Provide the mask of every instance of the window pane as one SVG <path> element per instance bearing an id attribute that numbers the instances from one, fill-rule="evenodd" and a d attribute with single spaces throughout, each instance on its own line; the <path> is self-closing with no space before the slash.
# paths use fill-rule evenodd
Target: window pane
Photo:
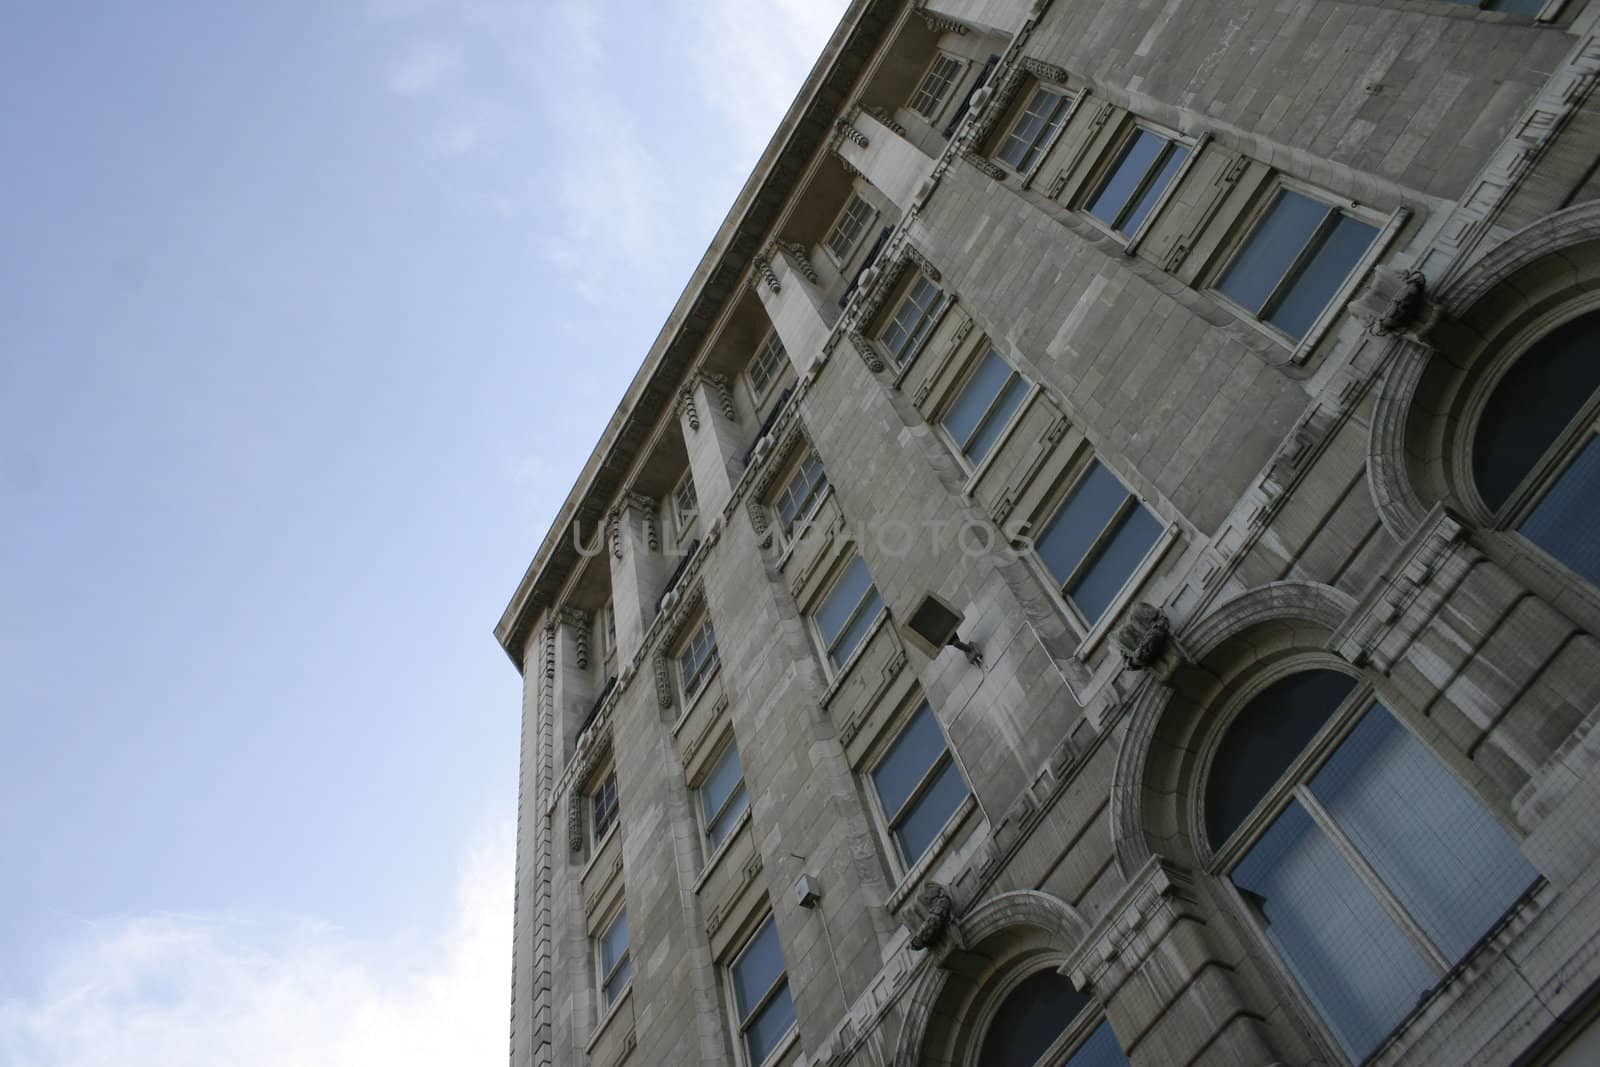
<path id="1" fill-rule="evenodd" d="M 1590 582 L 1600 586 L 1600 508 L 1600 437 L 1591 437 L 1574 462 L 1564 471 L 1520 528 L 1524 536 Z"/>
<path id="2" fill-rule="evenodd" d="M 1223 845 L 1356 687 L 1356 678 L 1331 670 L 1305 670 L 1273 683 L 1251 700 L 1230 726 L 1215 755 L 1206 788 L 1206 819 L 1208 839 L 1215 850 Z"/>
<path id="3" fill-rule="evenodd" d="M 747 1020 L 752 1010 L 783 973 L 784 964 L 774 921 L 770 916 L 730 969 L 737 1004 L 741 1021 Z"/>
<path id="4" fill-rule="evenodd" d="M 833 589 L 825 598 L 816 615 L 818 625 L 826 644 L 832 647 L 840 636 L 856 607 L 871 588 L 871 580 L 865 564 L 861 557 L 857 556 L 848 565 Z"/>
<path id="5" fill-rule="evenodd" d="M 1306 196 L 1285 189 L 1280 190 L 1274 203 L 1246 241 L 1218 284 L 1217 289 L 1253 313 L 1259 312 L 1277 284 L 1282 279 L 1330 209 Z"/>
<path id="6" fill-rule="evenodd" d="M 633 970 L 631 958 L 622 964 L 604 985 L 604 990 L 605 1001 L 608 1006 L 614 1002 L 631 980 Z"/>
<path id="7" fill-rule="evenodd" d="M 725 840 L 749 805 L 747 793 L 742 781 L 736 786 L 736 791 L 728 804 L 714 820 L 708 824 L 708 839 L 713 850 Z"/>
<path id="8" fill-rule="evenodd" d="M 944 764 L 928 787 L 909 808 L 897 831 L 906 861 L 913 864 L 924 854 L 969 794 L 969 790 L 955 762 L 952 758 Z"/>
<path id="9" fill-rule="evenodd" d="M 1523 857 L 1515 841 L 1442 762 L 1380 706 L 1373 708 L 1312 780 L 1310 788 L 1408 911 L 1451 961 L 1461 959 L 1535 879 L 1536 873 Z"/>
<path id="10" fill-rule="evenodd" d="M 1483 500 L 1491 510 L 1499 510 L 1600 385 L 1600 360 L 1593 357 L 1600 335 L 1600 312 L 1591 312 L 1567 322 L 1544 336 L 1525 352 L 1494 389 L 1487 402 L 1475 434 L 1472 459 L 1474 479 Z"/>
<path id="11" fill-rule="evenodd" d="M 872 773 L 872 778 L 886 816 L 894 821 L 914 789 L 946 748 L 945 739 L 929 706 L 924 704 L 913 716 L 905 729 L 889 748 L 885 756 Z"/>
<path id="12" fill-rule="evenodd" d="M 1377 233 L 1376 228 L 1345 215 L 1341 215 L 1326 239 L 1303 267 L 1267 320 L 1295 339 L 1302 337 L 1325 308 L 1370 246 Z"/>
<path id="13" fill-rule="evenodd" d="M 751 1064 L 759 1066 L 776 1049 L 794 1024 L 795 1016 L 790 993 L 786 984 L 752 1021 L 746 1033 L 747 1048 Z"/>
<path id="14" fill-rule="evenodd" d="M 1064 584 L 1129 494 L 1114 475 L 1096 460 L 1036 543 L 1036 550 L 1054 578 Z"/>
<path id="15" fill-rule="evenodd" d="M 1362 1062 L 1436 982 L 1438 976 L 1359 877 L 1297 803 L 1279 817 L 1233 871 L 1232 880 L 1251 899 L 1265 923 L 1267 936 L 1353 1061 Z"/>
<path id="16" fill-rule="evenodd" d="M 1156 163 L 1168 142 L 1165 138 L 1147 130 L 1138 129 L 1117 163 L 1105 185 L 1089 206 L 1088 212 L 1111 226 L 1115 226 L 1124 208 L 1134 196 L 1146 175 Z"/>
<path id="17" fill-rule="evenodd" d="M 1488 10 L 1536 16 L 1547 6 L 1548 0 L 1491 0 L 1485 5 Z"/>
<path id="18" fill-rule="evenodd" d="M 603 971 L 608 974 L 628 948 L 628 930 L 626 913 L 622 912 L 601 937 L 601 955 Z"/>
<path id="19" fill-rule="evenodd" d="M 965 453 L 974 464 L 981 463 L 1005 430 L 1027 393 L 1027 385 L 1020 376 L 1012 375 L 983 424 L 968 446 Z"/>
<path id="20" fill-rule="evenodd" d="M 981 1067 L 1033 1067 L 1049 1046 L 1065 1032 L 1076 1017 L 1091 1004 L 1090 998 L 1076 990 L 1067 978 L 1051 968 L 1025 978 L 1007 997 L 997 1010 L 988 1030 L 978 1061 Z"/>
<path id="21" fill-rule="evenodd" d="M 1066 1062 L 1065 1067 L 1128 1067 L 1128 1061 L 1108 1021 L 1102 1021 Z"/>
<path id="22" fill-rule="evenodd" d="M 1173 181 L 1189 154 L 1189 149 L 1175 145 L 1165 157 L 1158 172 L 1150 182 L 1118 229 L 1126 235 L 1132 236 L 1156 204 L 1168 186 Z"/>
<path id="23" fill-rule="evenodd" d="M 1100 618 L 1143 560 L 1162 532 L 1162 526 L 1144 505 L 1135 505 L 1121 521 L 1120 527 L 1113 535 L 1070 593 L 1073 601 L 1091 624 Z"/>
<path id="24" fill-rule="evenodd" d="M 703 809 L 708 822 L 714 817 L 741 782 L 742 770 L 736 748 L 731 745 L 708 775 L 701 789 Z"/>
<path id="25" fill-rule="evenodd" d="M 1012 374 L 1012 368 L 991 349 L 958 396 L 943 420 L 944 425 L 958 445 L 964 448 L 985 413 L 1006 385 Z"/>
<path id="26" fill-rule="evenodd" d="M 881 610 L 881 601 L 875 590 L 871 590 L 862 605 L 860 612 L 850 623 L 848 627 L 831 649 L 831 658 L 836 666 L 842 666 L 865 637 Z"/>

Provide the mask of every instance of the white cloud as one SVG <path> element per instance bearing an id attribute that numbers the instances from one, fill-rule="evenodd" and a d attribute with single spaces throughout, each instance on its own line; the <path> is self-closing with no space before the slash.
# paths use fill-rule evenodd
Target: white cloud
<path id="1" fill-rule="evenodd" d="M 387 85 L 390 91 L 401 96 L 419 96 L 434 92 L 460 67 L 462 58 L 458 48 L 439 42 L 424 42 L 412 46 L 410 50 L 389 66 Z"/>
<path id="2" fill-rule="evenodd" d="M 12 1067 L 416 1067 L 502 1062 L 507 1049 L 513 861 L 509 826 L 471 854 L 461 874 L 455 914 L 444 918 L 431 944 L 364 944 L 319 921 L 305 921 L 270 935 L 256 924 L 185 917 L 149 916 L 94 925 L 82 943 L 59 954 L 38 996 L 0 1002 L 0 1060 Z"/>

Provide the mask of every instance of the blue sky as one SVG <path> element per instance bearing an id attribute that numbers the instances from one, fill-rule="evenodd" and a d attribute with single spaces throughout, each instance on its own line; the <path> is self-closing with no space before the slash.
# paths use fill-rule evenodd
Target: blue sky
<path id="1" fill-rule="evenodd" d="M 697 0 L 693 3 L 391 0 L 246 5 L 167 2 L 10 5 L 0 51 L 0 914 L 0 1064 L 63 1065 L 499 1062 L 505 1051 L 519 680 L 489 632 L 604 423 L 843 7 L 843 0 Z"/>

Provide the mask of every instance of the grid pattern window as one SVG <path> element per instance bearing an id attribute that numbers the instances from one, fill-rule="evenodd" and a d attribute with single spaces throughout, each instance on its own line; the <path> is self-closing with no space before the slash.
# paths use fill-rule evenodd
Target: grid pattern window
<path id="1" fill-rule="evenodd" d="M 614 1004 L 631 981 L 633 970 L 629 948 L 629 937 L 626 912 L 622 911 L 610 924 L 597 941 L 601 996 L 604 1007 L 609 1007 Z"/>
<path id="2" fill-rule="evenodd" d="M 1600 343 L 1600 311 L 1592 311 L 1567 321 L 1537 339 L 1507 370 L 1488 396 L 1474 433 L 1471 449 L 1472 476 L 1479 496 L 1502 528 L 1512 528 L 1583 579 L 1600 587 L 1600 540 L 1593 517 L 1600 513 L 1600 361 L 1593 357 Z"/>
<path id="3" fill-rule="evenodd" d="M 1217 282 L 1216 289 L 1245 310 L 1295 340 L 1303 338 L 1375 241 L 1377 228 L 1337 208 L 1290 189 L 1280 188 Z"/>
<path id="4" fill-rule="evenodd" d="M 1112 169 L 1087 206 L 1087 211 L 1117 233 L 1130 237 L 1137 232 L 1173 181 L 1189 155 L 1189 149 L 1180 143 L 1143 127 L 1136 127 L 1132 136 L 1123 146 Z"/>
<path id="5" fill-rule="evenodd" d="M 616 774 L 613 770 L 607 774 L 601 785 L 591 797 L 593 840 L 598 843 L 615 822 L 618 814 L 618 791 Z"/>
<path id="6" fill-rule="evenodd" d="M 673 492 L 673 504 L 676 523 L 680 533 L 686 531 L 698 514 L 698 503 L 697 494 L 692 475 L 686 475 Z"/>
<path id="7" fill-rule="evenodd" d="M 735 746 L 731 743 L 707 776 L 699 791 L 707 840 L 710 850 L 714 851 L 725 841 L 749 805 L 739 755 Z"/>
<path id="8" fill-rule="evenodd" d="M 786 352 L 775 330 L 767 334 L 759 346 L 747 372 L 752 391 L 758 401 L 765 396 L 779 377 L 787 361 Z"/>
<path id="9" fill-rule="evenodd" d="M 951 753 L 930 706 L 924 702 L 870 774 L 890 830 L 907 866 L 913 866 L 927 851 L 970 794 L 969 788 Z"/>
<path id="10" fill-rule="evenodd" d="M 1068 978 L 1051 968 L 1027 976 L 1010 991 L 993 1014 L 977 1063 L 992 1067 L 1126 1067 L 1128 1060 L 1098 1006 L 1089 996 L 1076 990 Z"/>
<path id="11" fill-rule="evenodd" d="M 677 658 L 681 685 L 686 703 L 698 695 L 719 661 L 716 640 L 711 621 L 708 617 L 696 628 L 682 652 Z"/>
<path id="12" fill-rule="evenodd" d="M 883 606 L 863 559 L 858 555 L 851 560 L 820 604 L 814 619 L 829 661 L 835 669 L 842 667 L 862 642 L 881 611 Z"/>
<path id="13" fill-rule="evenodd" d="M 1020 174 L 1029 173 L 1061 126 L 1074 97 L 1071 93 L 1042 86 L 1036 88 L 1000 146 L 998 157 Z"/>
<path id="14" fill-rule="evenodd" d="M 842 263 L 846 261 L 856 246 L 862 234 L 874 216 L 876 211 L 858 194 L 852 194 L 826 239 L 825 244 L 836 259 Z"/>
<path id="15" fill-rule="evenodd" d="M 783 536 L 786 540 L 792 538 L 796 525 L 809 519 L 828 487 L 827 476 L 815 451 L 808 449 L 794 473 L 774 500 L 774 511 Z"/>
<path id="16" fill-rule="evenodd" d="M 974 467 L 981 464 L 1019 409 L 1028 391 L 1027 381 L 991 348 L 950 405 L 942 420 L 942 425 L 958 449 Z"/>
<path id="17" fill-rule="evenodd" d="M 904 363 L 916 354 L 934 326 L 937 312 L 944 296 L 943 291 L 920 272 L 908 288 L 906 294 L 880 337 L 898 363 Z"/>
<path id="18" fill-rule="evenodd" d="M 940 113 L 963 69 L 963 63 L 954 57 L 941 53 L 935 60 L 912 97 L 910 107 L 930 122 L 934 121 Z"/>
<path id="19" fill-rule="evenodd" d="M 1093 460 L 1034 543 L 1035 550 L 1065 597 L 1090 627 L 1099 620 L 1125 585 L 1129 582 L 1162 533 L 1162 526 L 1155 516 L 1098 460 Z"/>
<path id="20" fill-rule="evenodd" d="M 1442 762 L 1346 674 L 1315 668 L 1279 679 L 1251 700 L 1229 727 L 1214 757 L 1205 796 L 1206 835 L 1221 856 L 1220 870 L 1238 891 L 1240 900 L 1352 1063 L 1364 1060 L 1538 878 L 1514 839 Z M 1299 760 L 1305 748 L 1327 749 L 1318 759 Z"/>
<path id="21" fill-rule="evenodd" d="M 770 914 L 730 966 L 729 972 L 737 1014 L 739 1035 L 750 1065 L 757 1067 L 765 1062 L 783 1042 L 795 1025 L 795 1012 L 787 982 L 785 966 L 774 921 Z"/>

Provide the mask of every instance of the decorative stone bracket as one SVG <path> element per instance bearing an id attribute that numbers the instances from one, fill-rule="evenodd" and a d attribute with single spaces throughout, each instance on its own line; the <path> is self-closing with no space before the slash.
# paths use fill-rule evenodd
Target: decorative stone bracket
<path id="1" fill-rule="evenodd" d="M 954 897 L 946 886 L 936 881 L 930 880 L 924 882 L 917 898 L 918 909 L 922 917 L 911 936 L 910 947 L 916 950 L 925 950 L 937 945 L 950 933 L 955 933 L 952 927 L 955 904 Z"/>
<path id="2" fill-rule="evenodd" d="M 576 649 L 576 665 L 581 670 L 588 670 L 590 655 L 590 637 L 593 614 L 571 607 L 562 607 L 559 612 L 560 620 L 573 631 Z"/>
<path id="3" fill-rule="evenodd" d="M 1350 303 L 1350 312 L 1353 317 L 1366 324 L 1368 332 L 1377 337 L 1401 335 L 1424 342 L 1439 319 L 1440 309 L 1427 295 L 1426 280 L 1420 271 L 1413 269 L 1401 271 L 1379 266 Z"/>

